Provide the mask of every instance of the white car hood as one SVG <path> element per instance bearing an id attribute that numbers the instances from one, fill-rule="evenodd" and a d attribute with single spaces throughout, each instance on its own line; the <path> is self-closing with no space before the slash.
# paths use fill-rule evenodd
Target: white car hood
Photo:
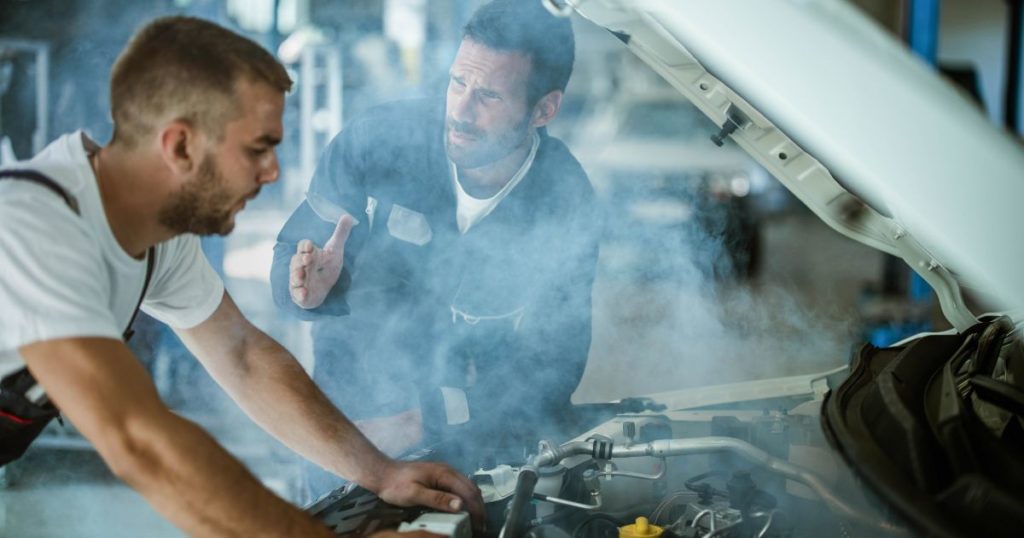
<path id="1" fill-rule="evenodd" d="M 854 239 L 903 258 L 937 290 L 945 316 L 960 330 L 976 321 L 963 304 L 959 285 L 975 286 L 1010 310 L 1024 309 L 1024 242 L 1019 237 L 1024 228 L 1024 150 L 910 51 L 843 0 L 572 0 L 561 5 L 618 34 L 628 47 L 721 127 L 731 121 L 738 127 L 731 137 L 832 227 Z"/>

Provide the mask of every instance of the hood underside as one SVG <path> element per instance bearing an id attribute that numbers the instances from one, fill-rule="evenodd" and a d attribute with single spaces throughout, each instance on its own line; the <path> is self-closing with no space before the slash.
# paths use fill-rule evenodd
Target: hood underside
<path id="1" fill-rule="evenodd" d="M 846 2 L 838 0 L 642 0 L 572 0 L 564 4 L 614 34 L 723 130 L 719 135 L 731 137 L 830 226 L 849 237 L 903 259 L 936 290 L 945 316 L 960 331 L 978 321 L 962 302 L 961 284 L 979 289 L 998 301 L 998 307 L 1014 310 L 1024 307 L 1024 280 L 1018 276 L 1024 249 L 1011 230 L 1024 229 L 1024 214 L 1015 207 L 1024 197 L 1024 155 L 1017 144 L 989 123 L 978 110 L 907 49 Z"/>
<path id="2" fill-rule="evenodd" d="M 1023 244 L 1013 236 L 1024 227 L 1024 214 L 1017 206 L 1024 196 L 1024 151 L 912 52 L 842 0 L 567 0 L 583 16 L 611 32 L 722 129 L 716 137 L 730 137 L 831 227 L 854 240 L 901 258 L 935 289 L 944 314 L 957 331 L 920 337 L 885 350 L 867 346 L 858 353 L 849 378 L 828 395 L 820 416 L 829 440 L 860 478 L 913 526 L 935 536 L 1012 535 L 1024 524 L 1024 507 L 1017 494 L 1024 486 L 1024 371 L 1018 329 L 1010 318 L 978 318 L 965 307 L 960 288 L 975 288 L 1000 307 L 1016 313 L 1024 307 Z M 714 397 L 713 392 L 677 402 L 685 408 Z"/>

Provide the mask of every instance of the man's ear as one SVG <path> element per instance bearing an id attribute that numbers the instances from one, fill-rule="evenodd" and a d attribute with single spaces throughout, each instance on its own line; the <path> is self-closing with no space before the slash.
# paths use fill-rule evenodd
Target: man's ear
<path id="1" fill-rule="evenodd" d="M 184 120 L 174 120 L 165 125 L 160 132 L 159 142 L 161 156 L 166 165 L 177 175 L 187 175 L 194 171 L 199 163 L 201 138 L 196 130 Z"/>
<path id="2" fill-rule="evenodd" d="M 563 92 L 559 90 L 554 90 L 543 96 L 534 106 L 531 117 L 531 127 L 540 127 L 546 125 L 555 118 L 559 110 L 563 96 Z"/>

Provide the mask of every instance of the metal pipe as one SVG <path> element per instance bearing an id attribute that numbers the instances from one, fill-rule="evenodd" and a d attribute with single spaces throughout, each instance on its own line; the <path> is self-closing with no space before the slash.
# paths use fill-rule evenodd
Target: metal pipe
<path id="1" fill-rule="evenodd" d="M 811 472 L 769 454 L 745 441 L 728 437 L 705 437 L 701 438 L 661 440 L 624 447 L 610 446 L 601 441 L 576 441 L 553 447 L 544 442 L 544 447 L 533 460 L 534 466 L 552 466 L 571 456 L 600 453 L 606 459 L 650 456 L 661 458 L 719 452 L 732 452 L 789 479 L 805 484 L 811 489 L 835 512 L 869 527 L 890 533 L 904 533 L 903 529 L 863 513 L 834 492 L 819 478 Z"/>
<path id="2" fill-rule="evenodd" d="M 549 445 L 542 449 L 534 458 L 532 464 L 538 467 L 551 466 L 559 463 L 566 458 L 578 455 L 592 455 L 595 449 L 595 441 L 572 441 L 559 446 Z"/>
<path id="3" fill-rule="evenodd" d="M 704 534 L 702 538 L 713 538 L 723 534 L 727 531 L 732 529 L 744 523 L 744 519 L 739 519 L 720 528 L 716 530 L 712 530 L 705 534 Z"/>
<path id="4" fill-rule="evenodd" d="M 771 525 L 776 510 L 772 510 L 771 512 L 758 512 L 747 514 L 745 518 L 753 518 L 767 517 L 766 523 L 758 534 L 756 538 L 762 538 L 766 531 Z M 744 523 L 745 519 L 744 517 L 716 530 L 713 528 L 701 538 L 713 538 L 722 534 L 729 530 L 738 526 Z"/>
<path id="5" fill-rule="evenodd" d="M 603 477 L 621 477 L 648 480 L 658 480 L 664 477 L 667 471 L 667 464 L 663 458 L 661 467 L 658 473 L 654 474 L 649 474 L 627 471 L 620 471 L 616 470 L 612 471 L 593 471 L 593 476 L 598 478 Z"/>
<path id="6" fill-rule="evenodd" d="M 763 538 L 767 533 L 771 526 L 773 522 L 774 516 L 777 511 L 772 509 L 768 514 L 767 520 L 764 525 L 760 531 L 756 536 L 756 538 Z"/>
<path id="7" fill-rule="evenodd" d="M 592 493 L 592 497 L 594 498 L 594 504 L 586 504 L 538 493 L 533 493 L 533 498 L 538 500 L 589 511 L 593 511 L 601 508 L 602 504 L 601 498 L 599 493 Z"/>
<path id="8" fill-rule="evenodd" d="M 706 515 L 710 516 L 709 523 L 709 531 L 713 533 L 716 529 L 716 525 L 715 512 L 711 509 L 706 509 L 701 511 L 695 516 L 691 522 L 690 527 L 696 528 L 699 523 L 700 519 Z"/>
<path id="9" fill-rule="evenodd" d="M 728 437 L 706 437 L 702 438 L 663 440 L 627 447 L 613 447 L 612 457 L 634 457 L 647 456 L 660 457 L 677 456 L 726 451 L 739 455 L 789 479 L 803 483 L 813 490 L 834 511 L 863 524 L 889 532 L 902 532 L 899 528 L 862 513 L 834 492 L 819 478 L 809 471 L 773 456 L 744 441 Z"/>

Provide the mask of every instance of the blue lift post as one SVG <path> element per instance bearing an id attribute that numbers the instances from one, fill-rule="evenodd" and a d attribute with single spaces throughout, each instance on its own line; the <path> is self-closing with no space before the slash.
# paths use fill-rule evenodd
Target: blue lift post
<path id="1" fill-rule="evenodd" d="M 893 257 L 886 257 L 883 273 L 883 296 L 895 292 L 897 300 L 902 294 L 907 304 L 906 314 L 899 319 L 871 320 L 865 329 L 867 340 L 879 347 L 888 346 L 908 336 L 932 329 L 928 313 L 934 298 L 933 291 L 926 281 L 915 272 L 909 271 L 909 283 L 907 279 L 907 266 L 900 260 Z M 940 0 L 908 0 L 905 5 L 906 37 L 909 47 L 925 61 L 937 68 L 940 12 Z"/>
<path id="2" fill-rule="evenodd" d="M 1024 133 L 1021 128 L 1021 88 L 1022 58 L 1024 51 L 1024 40 L 1022 40 L 1022 28 L 1024 28 L 1024 0 L 1006 0 L 1009 14 L 1008 28 L 1006 81 L 1004 100 L 1004 125 L 1010 132 L 1020 136 Z"/>
<path id="3" fill-rule="evenodd" d="M 909 0 L 909 7 L 907 37 L 910 48 L 923 59 L 933 66 L 937 66 L 938 40 L 940 9 L 940 0 Z"/>
<path id="4" fill-rule="evenodd" d="M 910 6 L 908 38 L 911 49 L 936 69 L 938 65 L 938 46 L 940 19 L 940 0 L 910 0 Z M 915 272 L 911 272 L 909 291 L 910 300 L 916 302 L 933 300 L 933 292 L 925 280 Z"/>

